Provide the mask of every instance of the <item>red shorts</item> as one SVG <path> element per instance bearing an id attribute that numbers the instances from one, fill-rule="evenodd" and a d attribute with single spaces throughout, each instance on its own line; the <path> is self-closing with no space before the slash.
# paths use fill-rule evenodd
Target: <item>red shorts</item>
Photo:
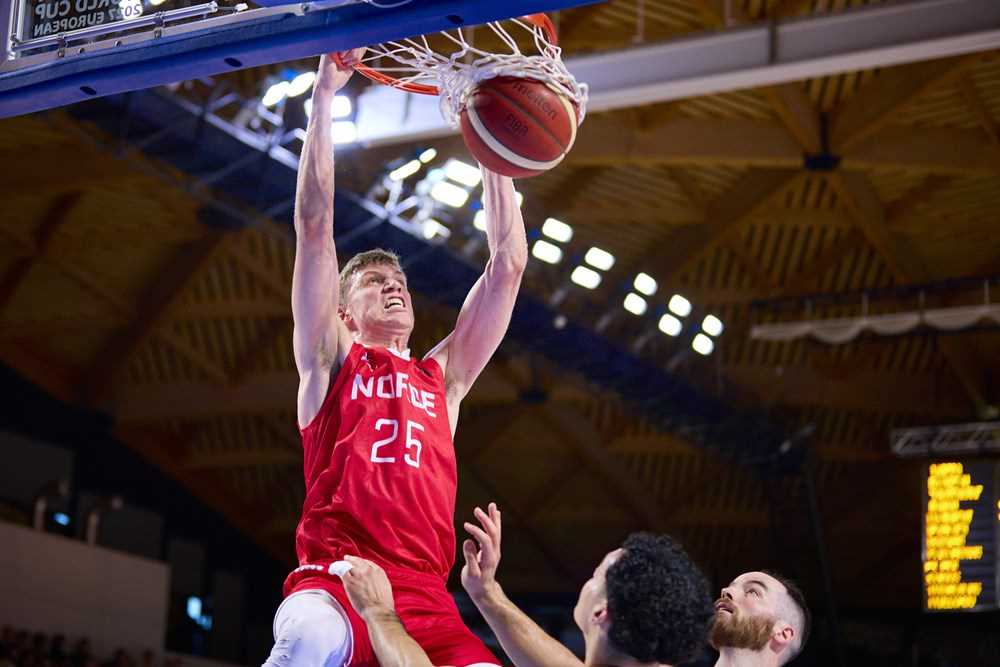
<path id="1" fill-rule="evenodd" d="M 502 664 L 464 624 L 453 599 L 440 578 L 432 575 L 393 568 L 385 568 L 392 587 L 396 611 L 409 635 L 424 649 L 433 665 L 442 666 L 465 667 L 474 663 Z M 340 603 L 347 615 L 352 629 L 353 653 L 349 667 L 378 667 L 378 663 L 364 622 L 351 605 L 339 577 L 329 574 L 321 567 L 311 571 L 297 570 L 290 574 L 284 585 L 285 596 L 305 590 L 322 590 L 328 592 Z"/>

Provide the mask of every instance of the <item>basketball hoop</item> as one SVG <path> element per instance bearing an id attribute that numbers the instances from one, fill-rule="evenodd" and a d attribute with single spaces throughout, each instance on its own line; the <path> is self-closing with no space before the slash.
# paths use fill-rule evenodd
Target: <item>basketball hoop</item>
<path id="1" fill-rule="evenodd" d="M 451 125 L 456 126 L 461 111 L 471 90 L 484 80 L 502 76 L 527 78 L 547 83 L 577 105 L 579 122 L 583 121 L 587 96 L 587 86 L 576 81 L 562 61 L 556 28 L 545 14 L 533 14 L 527 16 L 485 24 L 501 41 L 509 52 L 502 53 L 486 51 L 475 47 L 466 38 L 466 31 L 461 28 L 441 32 L 436 36 L 421 36 L 370 46 L 355 70 L 378 83 L 413 93 L 440 96 L 442 114 Z M 525 53 L 529 46 L 538 53 Z"/>

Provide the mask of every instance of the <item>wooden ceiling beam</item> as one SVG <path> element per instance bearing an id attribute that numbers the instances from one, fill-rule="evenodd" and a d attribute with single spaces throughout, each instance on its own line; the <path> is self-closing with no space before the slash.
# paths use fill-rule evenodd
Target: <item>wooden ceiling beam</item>
<path id="1" fill-rule="evenodd" d="M 1000 144 L 1000 127 L 985 104 L 972 78 L 967 73 L 959 80 L 959 89 L 967 107 L 974 113 L 983 129 L 993 144 Z"/>
<path id="2" fill-rule="evenodd" d="M 835 152 L 842 153 L 854 147 L 883 128 L 905 107 L 934 88 L 953 82 L 983 57 L 981 53 L 894 67 L 883 71 L 835 112 L 831 125 L 831 144 Z"/>
<path id="3" fill-rule="evenodd" d="M 123 422 L 141 422 L 173 419 L 196 420 L 229 415 L 257 415 L 294 414 L 299 378 L 294 370 L 253 374 L 238 385 L 222 384 L 212 381 L 179 381 L 142 385 L 140 390 L 134 386 L 120 386 L 109 406 L 112 413 Z M 516 392 L 495 383 L 477 383 L 474 396 L 470 394 L 468 404 L 490 409 L 508 410 L 519 405 Z M 561 384 L 552 388 L 549 400 L 559 403 L 578 401 L 589 396 L 588 390 L 581 387 Z"/>
<path id="4" fill-rule="evenodd" d="M 574 148 L 563 161 L 568 166 L 611 166 L 690 165 L 775 168 L 800 168 L 802 163 L 802 151 L 781 126 L 775 123 L 740 119 L 704 119 L 675 116 L 654 128 L 643 130 L 631 127 L 612 115 L 596 114 L 582 124 Z"/>
<path id="5" fill-rule="evenodd" d="M 282 300 L 290 300 L 291 288 L 291 282 L 268 268 L 263 266 L 239 244 L 230 244 L 226 249 L 225 256 L 237 262 L 240 267 L 256 279 L 260 285 L 271 291 L 274 296 Z"/>
<path id="6" fill-rule="evenodd" d="M 746 23 L 751 19 L 740 5 L 729 0 L 695 0 L 695 7 L 704 19 L 707 26 L 717 28 L 728 27 L 738 23 Z"/>
<path id="7" fill-rule="evenodd" d="M 574 569 L 564 555 L 550 545 L 541 533 L 537 531 L 527 519 L 523 511 L 503 494 L 486 475 L 481 475 L 473 464 L 460 462 L 459 466 L 474 478 L 475 483 L 483 489 L 492 501 L 496 503 L 502 513 L 506 513 L 510 518 L 514 519 L 515 529 L 520 534 L 543 556 L 549 567 L 555 574 L 572 579 L 576 577 Z M 464 536 L 460 533 L 457 540 L 462 540 Z M 457 520 L 463 520 L 462 517 L 456 517 Z M 470 517 L 469 522 L 476 523 Z"/>
<path id="8" fill-rule="evenodd" d="M 784 85 L 767 87 L 762 90 L 765 97 L 787 130 L 806 154 L 817 154 L 823 149 L 823 139 L 819 114 L 806 94 L 798 84 L 786 84 Z"/>
<path id="9" fill-rule="evenodd" d="M 911 247 L 901 238 L 894 236 L 887 220 L 885 211 L 873 187 L 864 175 L 848 173 L 830 174 L 830 183 L 840 194 L 849 210 L 856 219 L 859 226 L 898 280 L 903 283 L 928 283 L 935 277 L 924 262 Z M 974 407 L 972 414 L 966 413 L 965 417 L 990 414 L 993 409 L 986 400 L 987 393 L 985 367 L 972 357 L 968 348 L 962 346 L 952 337 L 940 336 L 935 339 L 941 351 Z"/>
<path id="10" fill-rule="evenodd" d="M 265 297 L 255 298 L 237 298 L 214 302 L 190 302 L 177 305 L 171 308 L 172 318 L 179 321 L 190 320 L 217 320 L 221 318 L 290 319 L 291 315 L 290 303 L 286 300 L 272 299 Z"/>
<path id="11" fill-rule="evenodd" d="M 898 227 L 921 206 L 926 204 L 942 191 L 948 187 L 954 182 L 953 178 L 946 176 L 930 175 L 908 191 L 896 201 L 885 207 L 886 224 L 891 227 Z"/>
<path id="12" fill-rule="evenodd" d="M 768 13 L 768 17 L 780 19 L 798 15 L 812 6 L 813 0 L 779 0 Z"/>
<path id="13" fill-rule="evenodd" d="M 541 419 L 570 446 L 590 473 L 605 483 L 610 493 L 611 500 L 624 506 L 643 527 L 658 532 L 666 532 L 662 518 L 665 513 L 656 501 L 654 494 L 623 465 L 613 455 L 606 447 L 597 430 L 571 406 L 546 403 L 536 412 Z"/>
<path id="14" fill-rule="evenodd" d="M 776 405 L 792 407 L 823 407 L 840 410 L 870 413 L 898 413 L 945 419 L 970 417 L 970 411 L 960 386 L 943 377 L 925 373 L 887 373 L 882 370 L 852 369 L 847 374 L 811 366 L 766 366 L 751 364 L 725 364 L 722 369 L 727 379 L 742 389 L 756 392 L 766 386 L 766 394 L 760 398 Z"/>
<path id="15" fill-rule="evenodd" d="M 791 101 L 779 101 L 789 109 L 776 115 L 792 127 L 769 121 L 694 118 L 673 115 L 657 127 L 645 130 L 634 128 L 612 114 L 594 114 L 582 126 L 576 144 L 564 161 L 567 166 L 580 167 L 726 166 L 735 168 L 802 169 L 805 147 L 816 145 L 815 128 L 801 106 Z M 956 175 L 991 175 L 1000 173 L 1000 146 L 983 140 L 981 131 L 952 128 L 920 128 L 919 133 L 908 127 L 873 123 L 870 129 L 864 128 L 866 141 L 855 141 L 844 149 L 832 148 L 842 159 L 841 170 L 893 169 Z M 781 95 L 788 97 L 794 87 L 783 86 Z M 800 90 L 794 97 L 804 98 Z"/>
<path id="16" fill-rule="evenodd" d="M 34 347 L 33 342 L 18 340 L 5 340 L 0 347 L 0 360 L 23 377 L 66 405 L 76 406 L 78 397 L 75 391 L 78 375 L 73 369 L 59 364 Z"/>
<path id="17" fill-rule="evenodd" d="M 787 276 L 782 287 L 772 292 L 768 298 L 778 298 L 806 293 L 819 284 L 820 279 L 851 254 L 867 246 L 867 238 L 858 228 L 853 228 L 816 257 L 805 262 L 800 270 Z"/>
<path id="18" fill-rule="evenodd" d="M 639 224 L 664 224 L 675 225 L 704 223 L 706 211 L 702 208 L 687 206 L 668 201 L 640 203 L 634 202 L 615 206 L 616 200 L 595 204 L 591 201 L 569 201 L 568 205 L 551 216 L 571 222 L 582 220 L 598 221 L 609 226 Z M 547 212 L 547 208 L 542 210 L 543 215 Z"/>
<path id="19" fill-rule="evenodd" d="M 178 250 L 164 271 L 158 271 L 142 290 L 135 316 L 110 339 L 96 356 L 85 376 L 81 391 L 94 405 L 101 399 L 118 373 L 139 346 L 143 344 L 164 321 L 176 300 L 190 285 L 198 274 L 210 261 L 226 236 L 222 232 L 209 231 L 202 239 L 191 244 L 186 244 Z"/>
<path id="20" fill-rule="evenodd" d="M 860 171 L 883 170 L 897 170 L 924 173 L 931 173 L 961 177 L 994 176 L 1000 174 L 1000 146 L 984 140 L 981 131 L 949 128 L 891 126 L 883 129 L 872 135 L 869 140 L 842 153 L 841 170 Z"/>
<path id="21" fill-rule="evenodd" d="M 74 211 L 83 197 L 82 192 L 74 192 L 59 197 L 51 204 L 33 234 L 34 252 L 21 257 L 12 264 L 0 280 L 0 316 L 24 282 L 31 270 L 47 252 L 51 239 L 72 217 Z"/>
<path id="22" fill-rule="evenodd" d="M 780 170 L 750 170 L 732 188 L 708 209 L 706 224 L 696 226 L 681 234 L 673 234 L 652 245 L 650 252 L 637 263 L 639 267 L 651 264 L 668 267 L 669 275 L 665 282 L 669 284 L 739 229 L 748 219 L 772 206 L 777 199 L 802 177 L 797 173 Z"/>
<path id="23" fill-rule="evenodd" d="M 37 197 L 40 193 L 45 196 L 74 191 L 84 191 L 96 189 L 112 189 L 123 180 L 137 180 L 137 174 L 127 163 L 112 156 L 81 149 L 78 144 L 62 144 L 57 147 L 25 151 L 19 150 L 0 152 L 2 164 L 17 165 L 16 169 L 6 169 L 0 185 L 0 195 L 5 199 L 31 192 Z M 72 168 L 54 169 L 53 165 L 66 165 L 67 155 L 72 155 Z"/>

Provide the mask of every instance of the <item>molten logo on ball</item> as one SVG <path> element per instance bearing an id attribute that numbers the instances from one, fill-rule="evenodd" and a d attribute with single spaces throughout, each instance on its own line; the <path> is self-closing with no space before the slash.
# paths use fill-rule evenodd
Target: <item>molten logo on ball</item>
<path id="1" fill-rule="evenodd" d="M 554 87 L 537 80 L 506 76 L 486 80 L 473 90 L 460 116 L 462 133 L 469 150 L 478 161 L 490 170 L 510 177 L 525 177 L 540 174 L 557 165 L 565 156 L 575 141 L 577 125 L 577 110 L 575 105 Z"/>
<path id="2" fill-rule="evenodd" d="M 520 93 L 542 111 L 551 120 L 555 121 L 557 116 L 557 112 L 548 102 L 545 96 L 542 94 L 533 86 L 526 85 L 524 81 L 519 81 L 512 86 L 514 90 Z"/>

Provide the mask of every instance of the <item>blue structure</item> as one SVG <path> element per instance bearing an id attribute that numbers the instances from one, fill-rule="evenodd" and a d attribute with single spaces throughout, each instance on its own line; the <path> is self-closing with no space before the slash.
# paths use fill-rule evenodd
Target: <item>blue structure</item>
<path id="1" fill-rule="evenodd" d="M 63 106 L 95 98 L 262 65 L 282 62 L 467 25 L 474 25 L 530 13 L 561 9 L 593 2 L 588 0 L 417 0 L 384 8 L 377 3 L 359 2 L 323 10 L 324 3 L 299 3 L 203 18 L 195 22 L 168 24 L 170 11 L 142 18 L 150 23 L 147 31 L 124 35 L 108 34 L 106 28 L 98 35 L 90 38 L 95 29 L 87 28 L 48 38 L 15 43 L 5 34 L 8 14 L 27 0 L 13 0 L 0 10 L 0 35 L 8 45 L 6 61 L 0 61 L 0 118 Z M 129 22 L 114 24 L 125 29 Z"/>

